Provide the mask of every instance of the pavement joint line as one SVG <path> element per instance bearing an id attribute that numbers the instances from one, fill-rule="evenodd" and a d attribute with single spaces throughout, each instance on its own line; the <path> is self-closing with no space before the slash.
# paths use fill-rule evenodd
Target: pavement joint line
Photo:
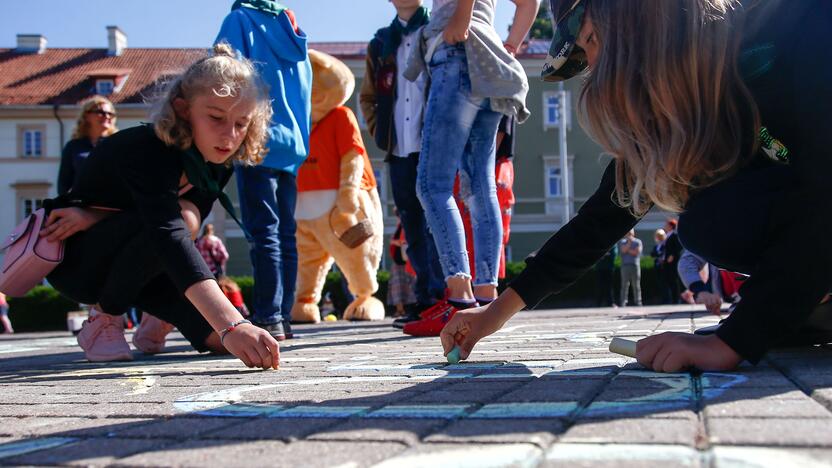
<path id="1" fill-rule="evenodd" d="M 766 363 L 779 372 L 788 380 L 794 384 L 798 389 L 810 398 L 825 408 L 828 412 L 832 413 L 832 400 L 822 399 L 815 395 L 814 389 L 809 388 L 801 382 L 799 378 L 793 376 L 788 368 L 784 368 L 777 360 L 769 357 L 765 358 Z"/>

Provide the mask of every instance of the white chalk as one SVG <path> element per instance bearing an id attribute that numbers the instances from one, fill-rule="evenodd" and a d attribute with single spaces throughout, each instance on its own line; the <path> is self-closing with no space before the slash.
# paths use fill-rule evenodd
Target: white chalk
<path id="1" fill-rule="evenodd" d="M 447 354 L 447 359 L 448 363 L 452 364 L 456 364 L 460 362 L 460 351 L 461 351 L 459 347 L 455 345 L 453 349 Z"/>
<path id="2" fill-rule="evenodd" d="M 636 348 L 637 342 L 615 337 L 617 338 L 613 338 L 609 346 L 609 350 L 614 353 L 620 354 L 626 356 L 636 358 Z"/>

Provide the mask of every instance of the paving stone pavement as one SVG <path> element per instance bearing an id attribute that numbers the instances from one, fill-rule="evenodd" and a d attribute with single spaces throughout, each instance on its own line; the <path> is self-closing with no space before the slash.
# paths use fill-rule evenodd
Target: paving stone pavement
<path id="1" fill-rule="evenodd" d="M 436 338 L 408 338 L 385 322 L 357 323 L 343 322 L 295 326 L 297 338 L 282 344 L 280 371 L 249 370 L 234 358 L 195 354 L 178 333 L 168 337 L 168 352 L 155 356 L 135 355 L 135 362 L 96 364 L 86 362 L 73 337 L 65 332 L 0 336 L 0 465 L 243 466 L 580 466 L 805 467 L 832 466 L 832 346 L 775 350 L 757 367 L 745 365 L 735 372 L 659 374 L 644 370 L 632 359 L 610 353 L 607 348 L 613 336 L 637 339 L 661 331 L 687 331 L 715 323 L 717 318 L 691 306 L 637 308 L 552 310 L 519 313 L 502 331 L 482 341 L 468 362 L 448 366 Z"/>

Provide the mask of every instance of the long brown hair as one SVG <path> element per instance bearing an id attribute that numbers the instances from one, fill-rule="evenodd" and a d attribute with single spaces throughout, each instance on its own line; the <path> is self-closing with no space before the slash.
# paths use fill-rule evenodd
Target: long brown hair
<path id="1" fill-rule="evenodd" d="M 741 30 L 741 13 L 738 0 L 588 0 L 587 15 L 591 19 L 600 48 L 597 63 L 589 72 L 580 96 L 582 126 L 617 162 L 615 201 L 641 216 L 654 204 L 674 212 L 681 212 L 692 191 L 714 184 L 733 173 L 753 155 L 756 148 L 756 134 L 760 125 L 756 104 L 741 78 L 737 62 Z"/>

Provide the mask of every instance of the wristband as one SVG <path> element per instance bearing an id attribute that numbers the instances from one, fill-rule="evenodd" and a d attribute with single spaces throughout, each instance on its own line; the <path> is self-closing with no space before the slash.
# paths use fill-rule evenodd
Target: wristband
<path id="1" fill-rule="evenodd" d="M 503 46 L 506 50 L 507 51 L 513 55 L 516 55 L 517 53 L 517 47 L 514 46 L 506 42 L 507 43 L 503 43 Z"/>
<path id="2" fill-rule="evenodd" d="M 220 336 L 221 344 L 223 343 L 224 338 L 227 334 L 231 332 L 240 325 L 245 324 L 251 324 L 251 321 L 246 319 L 243 319 L 230 323 L 229 326 L 224 329 L 217 332 Z"/>

